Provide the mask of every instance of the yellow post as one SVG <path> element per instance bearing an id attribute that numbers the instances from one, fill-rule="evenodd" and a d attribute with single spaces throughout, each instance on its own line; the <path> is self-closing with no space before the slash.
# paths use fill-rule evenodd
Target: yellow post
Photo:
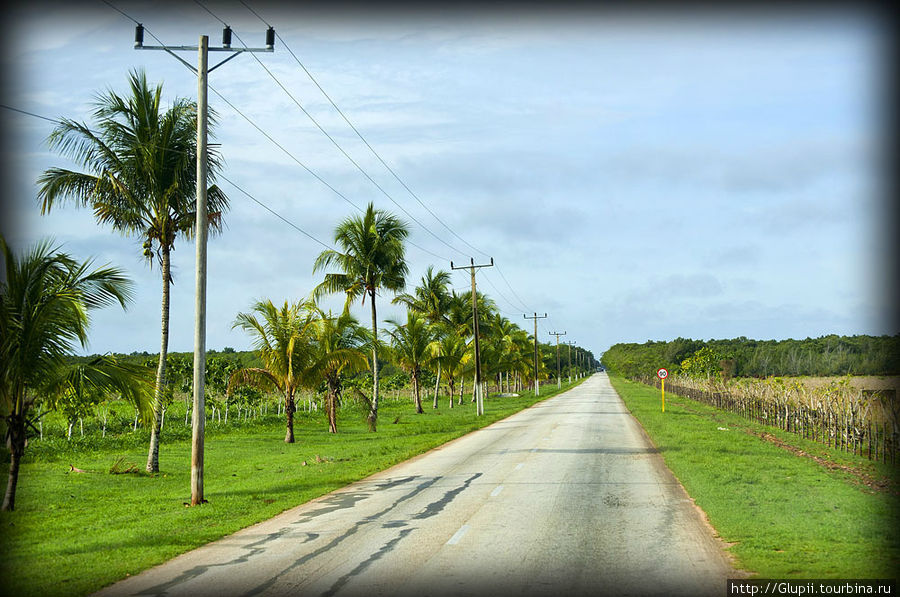
<path id="1" fill-rule="evenodd" d="M 662 403 L 662 412 L 665 412 L 665 390 L 664 386 L 665 382 L 665 378 L 662 378 L 661 381 Z"/>

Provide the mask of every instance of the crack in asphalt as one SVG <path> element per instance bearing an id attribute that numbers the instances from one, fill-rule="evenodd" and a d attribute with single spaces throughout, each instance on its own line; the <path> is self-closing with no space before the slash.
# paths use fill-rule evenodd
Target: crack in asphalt
<path id="1" fill-rule="evenodd" d="M 364 571 L 367 567 L 387 553 L 393 550 L 396 545 L 405 537 L 414 530 L 414 528 L 402 529 L 398 536 L 389 541 L 367 559 L 362 562 L 355 568 L 337 580 L 328 591 L 322 593 L 322 597 L 330 597 L 343 587 L 351 578 Z"/>
<path id="2" fill-rule="evenodd" d="M 374 521 L 391 511 L 403 502 L 422 492 L 442 478 L 438 476 L 422 482 L 411 491 L 402 496 L 386 508 L 357 522 L 344 533 L 318 549 L 303 556 L 266 581 L 244 593 L 241 597 L 247 597 L 261 593 L 273 585 L 285 574 L 333 548 L 357 532 L 361 527 Z M 404 529 L 402 533 L 413 529 Z"/>
<path id="3" fill-rule="evenodd" d="M 478 472 L 470 477 L 460 486 L 450 491 L 446 492 L 442 498 L 426 506 L 424 511 L 412 517 L 415 520 L 419 520 L 429 518 L 438 514 L 460 493 L 469 487 L 474 480 L 480 477 L 483 473 Z"/>
<path id="4" fill-rule="evenodd" d="M 183 572 L 175 578 L 167 582 L 150 587 L 136 593 L 138 595 L 148 595 L 161 596 L 166 595 L 168 590 L 177 585 L 195 578 L 207 572 L 212 567 L 225 567 L 248 562 L 251 557 L 265 551 L 264 544 L 284 536 L 290 529 L 284 528 L 276 532 L 267 535 L 258 541 L 242 547 L 248 552 L 226 562 L 196 566 Z M 311 542 L 320 536 L 315 533 L 306 533 L 307 536 L 303 543 Z"/>

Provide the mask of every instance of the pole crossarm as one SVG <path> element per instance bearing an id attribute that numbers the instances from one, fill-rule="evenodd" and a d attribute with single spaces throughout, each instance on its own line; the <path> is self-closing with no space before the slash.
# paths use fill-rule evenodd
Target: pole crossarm
<path id="1" fill-rule="evenodd" d="M 207 74 L 243 53 L 267 53 L 274 52 L 274 28 L 269 27 L 266 34 L 266 48 L 231 48 L 231 29 L 227 25 L 223 31 L 223 45 L 218 47 L 212 46 L 204 46 L 204 52 L 230 52 L 234 54 L 223 60 L 214 66 L 205 68 Z M 182 45 L 178 46 L 162 45 L 143 45 L 143 39 L 144 27 L 138 23 L 135 28 L 134 50 L 164 50 L 189 68 L 194 73 L 199 75 L 198 69 L 177 55 L 176 51 L 200 52 L 200 46 L 192 46 Z"/>
<path id="2" fill-rule="evenodd" d="M 483 415 L 483 405 L 482 374 L 480 358 L 480 350 L 479 337 L 480 333 L 478 320 L 477 303 L 476 278 L 476 269 L 484 267 L 494 267 L 492 256 L 489 264 L 475 265 L 474 259 L 470 258 L 470 264 L 465 266 L 454 266 L 452 261 L 450 262 L 451 270 L 470 269 L 472 290 L 473 318 L 473 329 L 475 356 L 475 382 L 476 414 L 479 416 Z"/>

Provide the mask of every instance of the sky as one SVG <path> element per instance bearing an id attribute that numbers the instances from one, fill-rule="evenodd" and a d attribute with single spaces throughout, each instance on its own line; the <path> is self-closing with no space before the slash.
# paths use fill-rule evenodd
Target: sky
<path id="1" fill-rule="evenodd" d="M 900 332 L 893 314 L 892 212 L 886 197 L 886 20 L 879 13 L 852 7 L 718 10 L 605 10 L 574 7 L 483 9 L 440 5 L 425 11 L 406 6 L 307 5 L 249 0 L 165 3 L 114 0 L 58 5 L 40 0 L 8 7 L 2 26 L 3 235 L 16 248 L 49 237 L 73 256 L 121 266 L 136 285 L 129 309 L 109 308 L 93 313 L 90 342 L 80 353 L 160 351 L 160 271 L 142 258 L 141 240 L 96 225 L 90 209 L 58 208 L 41 217 L 35 180 L 47 167 L 77 167 L 46 146 L 53 123 L 9 108 L 53 119 L 65 117 L 91 124 L 95 96 L 110 89 L 125 95 L 130 71 L 143 68 L 151 83 L 162 83 L 167 106 L 177 97 L 196 99 L 197 76 L 165 51 L 134 50 L 134 20 L 145 25 L 145 45 L 196 46 L 201 34 L 220 47 L 223 20 L 235 31 L 234 47 L 262 47 L 268 22 L 278 34 L 274 52 L 240 55 L 209 74 L 209 103 L 218 116 L 211 141 L 219 144 L 229 182 L 217 181 L 231 200 L 224 231 L 208 241 L 207 348 L 250 350 L 250 338 L 231 324 L 257 300 L 303 300 L 323 277 L 311 269 L 339 222 L 370 202 L 411 224 L 408 289 L 415 287 L 428 266 L 495 263 L 477 271 L 478 290 L 493 298 L 503 315 L 532 333 L 531 315 L 548 313 L 537 328 L 540 341 L 572 341 L 598 355 L 614 343 L 653 340 L 731 338 L 777 339 Z M 195 250 L 193 240 L 179 239 L 174 252 L 169 351 L 193 350 Z M 404 316 L 384 292 L 378 298 L 380 320 Z M 470 289 L 468 271 L 451 271 L 456 291 Z M 356 304 L 352 312 L 368 324 L 369 308 Z M 333 107 L 323 89 L 360 133 L 364 142 Z M 196 52 L 177 52 L 187 63 L 196 64 Z M 210 52 L 211 66 L 231 54 Z M 331 297 L 324 306 L 340 310 L 340 297 Z"/>

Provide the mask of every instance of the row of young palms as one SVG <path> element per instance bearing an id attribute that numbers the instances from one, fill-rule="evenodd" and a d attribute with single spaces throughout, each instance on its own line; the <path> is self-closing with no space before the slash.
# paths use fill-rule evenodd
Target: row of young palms
<path id="1" fill-rule="evenodd" d="M 368 421 L 371 431 L 376 429 L 379 395 L 374 388 L 378 379 L 374 365 L 379 357 L 390 361 L 409 376 L 415 411 L 423 414 L 423 374 L 428 369 L 436 374 L 432 408 L 438 408 L 441 381 L 448 387 L 449 407 L 464 404 L 465 379 L 474 375 L 473 311 L 471 307 L 471 291 L 459 294 L 449 289 L 450 273 L 429 267 L 414 292 L 399 294 L 392 302 L 407 307 L 405 320 L 388 319 L 383 338 L 378 336 L 376 318 L 371 330 L 364 328 L 350 313 L 348 300 L 342 313 L 336 316 L 320 308 L 314 299 L 284 303 L 279 308 L 270 300 L 256 302 L 250 313 L 239 313 L 234 325 L 250 333 L 263 367 L 237 369 L 230 377 L 228 393 L 245 384 L 268 390 L 275 389 L 283 395 L 286 418 L 286 442 L 294 442 L 293 419 L 295 394 L 301 389 L 324 388 L 324 401 L 330 432 L 337 432 L 337 411 L 348 376 L 371 368 L 373 375 L 373 393 L 370 398 L 357 390 L 357 396 L 365 400 L 369 408 Z M 517 390 L 533 382 L 533 339 L 497 311 L 492 301 L 479 292 L 482 374 L 495 378 L 498 389 Z M 313 292 L 314 297 L 327 290 L 327 281 Z M 378 210 L 372 210 L 371 217 L 378 217 Z M 364 224 L 367 218 L 361 218 L 355 224 Z M 343 224 L 354 224 L 354 217 Z M 539 375 L 544 374 L 542 362 Z M 356 255 L 349 251 L 344 256 Z"/>
<path id="2" fill-rule="evenodd" d="M 144 73 L 135 70 L 129 77 L 130 95 L 120 96 L 111 90 L 96 97 L 93 126 L 63 118 L 48 138 L 49 147 L 79 165 L 82 170 L 53 167 L 39 176 L 37 196 L 43 215 L 62 203 L 91 209 L 98 223 L 142 240 L 142 250 L 150 265 L 158 262 L 162 284 L 160 349 L 154 380 L 144 369 L 104 356 L 74 367 L 67 359 L 77 345 L 86 346 L 90 310 L 116 303 L 126 307 L 132 287 L 120 269 L 109 266 L 92 269 L 91 262 L 79 262 L 45 241 L 17 256 L 0 236 L 6 275 L 0 290 L 0 399 L 10 457 L 10 474 L 2 509 L 13 510 L 19 468 L 35 403 L 39 398 L 52 409 L 53 397 L 82 392 L 113 392 L 133 402 L 151 427 L 147 472 L 158 472 L 161 423 L 167 380 L 171 254 L 177 239 L 192 236 L 195 223 L 196 167 L 196 104 L 180 98 L 167 109 L 162 104 L 162 85 L 150 87 Z M 327 384 L 329 427 L 336 431 L 335 407 L 344 373 L 367 366 L 372 372 L 373 388 L 368 419 L 371 430 L 376 429 L 379 395 L 378 354 L 386 352 L 379 340 L 376 298 L 381 291 L 403 291 L 408 273 L 403 244 L 410 231 L 401 220 L 369 205 L 364 215 L 347 218 L 337 226 L 334 241 L 339 250 L 325 250 L 314 261 L 313 272 L 324 271 L 324 278 L 308 299 L 277 308 L 269 301 L 256 304 L 250 314 L 240 314 L 234 324 L 252 333 L 265 366 L 239 372 L 229 385 L 254 384 L 275 386 L 286 396 L 287 440 L 292 440 L 293 392 L 317 376 Z M 409 372 L 418 397 L 421 367 L 435 363 L 453 391 L 471 359 L 471 296 L 447 293 L 448 273 L 429 270 L 415 293 L 399 295 L 395 300 L 409 307 L 407 322 L 394 322 L 387 333 L 395 360 Z M 512 374 L 519 385 L 527 381 L 526 334 L 495 313 L 488 298 L 478 295 L 486 339 L 482 360 L 488 372 Z M 209 224 L 213 232 L 220 230 L 229 199 L 214 183 L 207 189 Z M 335 318 L 315 305 L 323 296 L 343 292 L 346 298 L 344 312 Z M 349 306 L 369 299 L 371 329 L 365 331 L 350 317 Z M 224 166 L 214 145 L 209 150 L 208 178 L 213 183 Z M 210 115 L 210 133 L 215 126 L 215 114 Z"/>

